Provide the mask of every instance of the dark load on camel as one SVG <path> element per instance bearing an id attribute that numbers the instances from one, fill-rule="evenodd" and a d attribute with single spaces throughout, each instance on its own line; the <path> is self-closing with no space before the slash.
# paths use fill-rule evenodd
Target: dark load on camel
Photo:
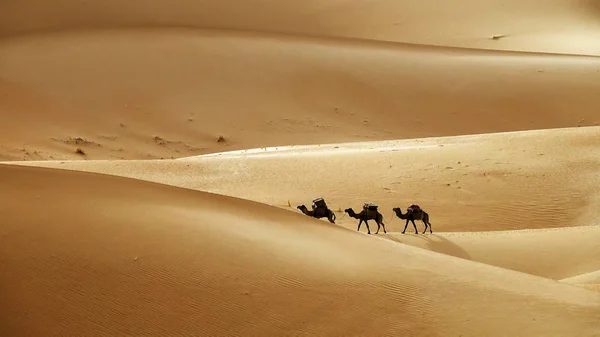
<path id="1" fill-rule="evenodd" d="M 377 205 L 374 203 L 365 203 L 363 206 L 363 210 L 366 212 L 369 217 L 376 217 L 378 212 L 378 205 Z"/>
<path id="2" fill-rule="evenodd" d="M 414 204 L 413 204 L 407 208 L 407 213 L 409 213 L 416 212 L 420 210 L 420 207 L 418 205 Z"/>
<path id="3" fill-rule="evenodd" d="M 322 198 L 317 198 L 312 201 L 313 210 L 318 208 L 321 209 L 327 209 L 327 205 L 324 199 Z"/>
<path id="4" fill-rule="evenodd" d="M 363 207 L 364 211 L 365 210 L 377 211 L 379 206 L 373 203 L 365 203 Z"/>

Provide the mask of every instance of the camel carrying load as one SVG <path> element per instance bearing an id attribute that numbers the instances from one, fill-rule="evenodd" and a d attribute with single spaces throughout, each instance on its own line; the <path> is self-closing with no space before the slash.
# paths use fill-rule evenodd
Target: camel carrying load
<path id="1" fill-rule="evenodd" d="M 328 207 L 323 197 L 315 198 L 312 202 L 312 210 L 308 210 L 304 204 L 296 207 L 307 215 L 318 219 L 321 218 L 326 217 L 331 223 L 335 223 L 336 217 L 334 212 L 328 208 Z"/>
<path id="2" fill-rule="evenodd" d="M 407 213 L 403 215 L 401 208 L 397 207 L 393 208 L 393 210 L 398 218 L 406 220 L 406 223 L 402 234 L 404 234 L 407 228 L 409 221 L 412 222 L 413 226 L 415 230 L 415 234 L 418 234 L 418 231 L 416 227 L 415 220 L 422 220 L 425 226 L 423 234 L 425 234 L 428 227 L 431 235 L 432 231 L 432 227 L 429 221 L 429 217 L 428 213 L 423 210 L 420 206 L 413 204 L 407 208 Z"/>
<path id="3" fill-rule="evenodd" d="M 360 213 L 356 214 L 354 210 L 351 208 L 346 209 L 345 212 L 351 217 L 359 220 L 357 231 L 361 231 L 360 230 L 361 225 L 364 221 L 367 228 L 368 234 L 371 234 L 370 229 L 368 224 L 368 220 L 375 220 L 378 226 L 376 234 L 378 234 L 380 227 L 383 227 L 385 233 L 387 233 L 385 226 L 383 222 L 383 215 L 378 212 L 378 205 L 371 203 L 363 203 L 363 209 Z"/>
<path id="4" fill-rule="evenodd" d="M 315 199 L 312 202 L 312 209 L 316 217 L 329 217 L 330 213 L 333 213 L 328 207 L 324 199 L 325 198 L 320 197 Z"/>

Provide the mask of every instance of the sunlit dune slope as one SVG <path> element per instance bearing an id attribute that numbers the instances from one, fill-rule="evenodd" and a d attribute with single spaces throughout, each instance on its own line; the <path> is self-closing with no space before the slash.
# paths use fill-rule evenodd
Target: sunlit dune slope
<path id="1" fill-rule="evenodd" d="M 350 207 L 358 210 L 364 202 L 375 202 L 379 205 L 389 231 L 402 231 L 405 222 L 395 217 L 392 207 L 405 208 L 415 202 L 428 212 L 435 232 L 507 230 L 565 227 L 596 224 L 600 200 L 597 187 L 600 183 L 600 127 L 591 127 L 455 137 L 297 147 L 237 152 L 161 161 L 113 161 L 19 162 L 14 164 L 65 168 L 119 175 L 233 196 L 288 208 L 288 200 L 293 208 L 301 204 L 309 205 L 314 196 L 324 196 L 330 208 L 338 211 Z M 358 221 L 337 212 L 337 223 L 355 230 Z"/>
<path id="2" fill-rule="evenodd" d="M 93 159 L 134 159 L 171 158 L 255 147 L 441 136 L 519 130 L 597 125 L 600 121 L 597 108 L 600 104 L 600 58 L 516 54 L 328 40 L 238 32 L 179 29 L 136 29 L 132 30 L 86 31 L 28 36 L 0 41 L 0 160 Z"/>
<path id="3" fill-rule="evenodd" d="M 6 36 L 55 30 L 152 26 L 180 26 L 200 28 L 222 28 L 313 35 L 479 48 L 567 53 L 600 54 L 600 5 L 594 0 L 556 0 L 543 2 L 543 6 L 536 0 L 466 0 L 447 2 L 432 0 L 408 0 L 400 1 L 384 0 L 345 0 L 326 3 L 314 0 L 265 1 L 261 0 L 200 0 L 150 0 L 125 3 L 117 0 L 95 1 L 57 0 L 50 2 L 27 0 L 5 0 L 0 5 L 0 34 Z"/>
<path id="4" fill-rule="evenodd" d="M 531 274 L 563 281 L 569 283 L 600 283 L 597 272 L 600 268 L 600 226 L 581 226 L 583 227 L 508 231 L 460 233 L 435 233 L 431 235 L 402 235 L 395 232 L 386 236 L 394 241 L 462 258 Z M 423 231 L 423 224 L 418 224 L 419 231 Z M 410 226 L 406 233 L 413 233 L 412 226 Z"/>
<path id="5" fill-rule="evenodd" d="M 567 278 L 560 280 L 563 282 L 577 284 L 599 284 L 600 286 L 600 269 L 587 273 Z"/>
<path id="6" fill-rule="evenodd" d="M 590 290 L 599 291 L 600 293 L 600 269 L 592 272 L 571 277 L 560 280 L 562 282 L 579 286 Z"/>
<path id="7" fill-rule="evenodd" d="M 378 239 L 264 205 L 237 199 L 128 179 L 78 172 L 1 165 L 0 213 L 3 217 L 0 232 L 0 316 L 0 334 L 12 336 L 83 334 L 106 335 L 179 335 L 395 335 L 399 334 L 485 336 L 525 334 L 529 336 L 597 335 L 597 318 L 600 313 L 600 294 L 550 280 L 480 264 Z"/>

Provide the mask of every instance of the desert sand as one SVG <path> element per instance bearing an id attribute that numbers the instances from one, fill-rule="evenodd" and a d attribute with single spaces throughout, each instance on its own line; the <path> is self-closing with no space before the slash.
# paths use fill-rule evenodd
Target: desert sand
<path id="1" fill-rule="evenodd" d="M 438 2 L 430 1 L 243 1 L 150 0 L 136 3 L 64 0 L 49 2 L 13 0 L 0 3 L 0 336 L 129 335 L 274 336 L 600 336 L 600 158 L 600 8 L 595 1 L 558 0 L 548 2 L 507 0 Z M 366 201 L 378 203 L 387 232 L 369 220 L 371 235 L 343 210 L 350 207 L 358 211 Z M 412 204 L 418 204 L 429 214 L 433 233 L 423 233 L 423 222 L 416 221 L 418 233 L 391 211 Z M 295 208 L 322 195 L 336 215 L 335 224 L 306 216 Z"/>

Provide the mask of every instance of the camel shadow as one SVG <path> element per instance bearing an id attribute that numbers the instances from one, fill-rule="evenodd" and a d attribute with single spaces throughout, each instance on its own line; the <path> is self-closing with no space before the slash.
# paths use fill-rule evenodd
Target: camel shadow
<path id="1" fill-rule="evenodd" d="M 419 239 L 425 240 L 430 250 L 440 253 L 453 256 L 464 259 L 468 260 L 472 260 L 471 256 L 463 248 L 442 236 L 437 234 L 431 234 L 427 235 L 418 235 Z"/>
<path id="2" fill-rule="evenodd" d="M 460 258 L 472 261 L 472 257 L 470 256 L 468 252 L 458 245 L 447 239 L 443 235 L 435 234 L 424 234 L 415 235 L 405 234 L 411 236 L 411 239 L 414 238 L 418 240 L 424 240 L 426 243 L 427 249 L 435 252 Z M 404 244 L 411 245 L 410 243 L 402 242 L 406 240 L 402 240 L 403 236 L 399 235 L 397 236 L 388 236 L 387 238 L 393 241 Z"/>

